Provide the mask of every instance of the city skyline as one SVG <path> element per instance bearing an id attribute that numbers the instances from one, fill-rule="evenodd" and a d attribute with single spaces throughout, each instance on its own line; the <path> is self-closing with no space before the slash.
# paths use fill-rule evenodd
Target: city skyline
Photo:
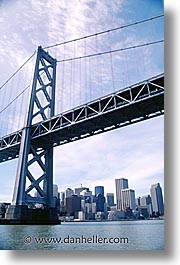
<path id="1" fill-rule="evenodd" d="M 60 193 L 62 193 L 68 194 L 64 196 L 66 197 L 70 196 L 74 194 L 79 195 L 80 195 L 80 192 L 85 190 L 87 189 L 89 190 L 87 191 L 92 193 L 92 195 L 96 195 L 96 191 L 95 193 L 96 187 L 100 188 L 99 187 L 105 188 L 104 187 L 103 185 L 94 186 L 93 189 L 89 188 L 89 186 L 86 186 L 82 184 L 79 184 L 81 185 L 75 187 L 69 186 L 64 190 L 59 189 L 59 186 L 58 188 L 58 192 Z M 161 189 L 162 189 L 162 187 L 161 183 L 157 182 L 152 183 L 149 188 L 149 192 L 148 192 L 145 194 L 141 194 L 137 195 L 136 192 L 136 190 L 131 185 L 130 183 L 130 186 L 128 181 L 128 187 L 129 188 L 125 188 L 122 190 L 131 190 L 135 191 L 135 197 L 136 199 L 140 198 L 144 198 L 143 199 L 147 196 L 151 196 L 151 191 L 152 187 L 160 185 Z M 116 179 L 114 179 L 114 192 L 109 192 L 107 189 L 107 192 L 104 188 L 104 196 L 107 200 L 107 194 L 113 194 L 114 196 L 114 203 L 117 204 L 117 200 L 116 187 L 115 183 Z M 73 191 L 73 193 L 71 191 L 69 194 L 68 190 Z M 164 198 L 163 190 L 162 190 L 162 194 Z M 83 189 L 79 192 L 78 190 L 82 189 L 81 188 Z M 57 186 L 59 185 L 55 184 L 53 185 Z M 125 178 L 118 178 L 120 179 L 124 179 Z M 127 179 L 125 180 L 129 181 L 129 179 Z M 148 188 L 147 189 L 148 191 Z M 66 192 L 67 190 L 67 193 Z"/>
<path id="2" fill-rule="evenodd" d="M 54 194 L 53 195 L 56 200 L 56 205 L 59 205 L 59 213 L 62 219 L 60 220 L 77 220 L 81 221 L 90 220 L 101 220 L 105 219 L 107 220 L 132 219 L 143 219 L 155 217 L 159 217 L 164 215 L 164 201 L 161 187 L 160 183 L 151 184 L 149 189 L 149 193 L 144 196 L 138 197 L 135 194 L 135 190 L 131 188 L 131 185 L 128 185 L 128 179 L 121 178 L 114 180 L 116 188 L 116 193 L 108 193 L 104 194 L 104 186 L 95 186 L 93 191 L 89 190 L 89 187 L 76 187 L 73 189 L 68 187 L 65 191 L 60 191 L 58 196 Z M 116 197 L 116 202 L 114 202 L 114 197 Z"/>
<path id="3" fill-rule="evenodd" d="M 99 31 L 104 30 L 136 21 L 163 14 L 163 8 L 162 1 L 157 1 L 153 2 L 149 0 L 145 2 L 139 0 L 133 1 L 116 0 L 111 2 L 107 1 L 80 1 L 75 9 L 71 1 L 61 1 L 61 6 L 58 1 L 53 2 L 48 0 L 48 10 L 41 5 L 41 1 L 37 0 L 36 3 L 29 4 L 29 1 L 24 2 L 20 1 L 15 2 L 9 1 L 5 3 L 0 3 L 2 37 L 0 41 L 0 47 L 2 54 L 0 61 L 2 75 L 0 78 L 1 85 L 24 61 L 36 49 L 38 45 L 46 46 L 64 39 L 72 39 L 89 34 L 94 33 L 94 30 Z M 60 147 L 54 148 L 54 181 L 62 190 L 71 184 L 75 187 L 83 183 L 83 185 L 92 188 L 92 185 L 97 186 L 103 184 L 106 190 L 108 187 L 108 192 L 113 192 L 114 188 L 113 179 L 119 176 L 129 179 L 133 188 L 137 191 L 137 194 L 146 194 L 151 183 L 160 182 L 164 190 L 164 117 L 159 117 L 154 119 L 136 124 L 123 128 L 65 145 Z M 0 201 L 11 202 L 15 180 L 17 165 L 17 160 L 6 162 L 1 164 L 0 171 Z M 163 71 L 163 56 L 152 55 L 147 51 L 147 63 L 153 62 L 158 73 Z M 157 22 L 157 32 L 152 32 L 156 38 L 158 34 L 163 34 L 163 24 L 161 20 L 161 23 Z M 133 46 L 134 42 L 133 36 L 127 36 L 128 44 Z M 146 38 L 146 30 L 138 33 Z M 61 21 L 54 21 L 55 16 L 61 17 Z M 42 25 L 42 19 L 49 22 Z M 13 17 L 10 22 L 7 17 Z M 141 182 L 141 188 L 136 184 Z M 152 30 L 149 26 L 147 30 Z M 140 74 L 144 76 L 145 72 Z"/>
<path id="4" fill-rule="evenodd" d="M 135 196 L 135 190 L 131 188 L 128 184 L 128 179 L 121 178 L 119 179 L 115 179 L 116 193 L 108 193 L 104 194 L 104 186 L 95 186 L 93 191 L 90 190 L 89 187 L 83 187 L 82 185 L 73 189 L 69 187 L 62 191 L 58 190 L 58 185 L 56 184 L 53 185 L 53 207 L 55 210 L 59 220 L 64 221 L 69 221 L 76 220 L 82 221 L 91 220 L 109 220 L 132 219 L 145 219 L 155 217 L 159 218 L 159 217 L 164 215 L 164 201 L 161 187 L 160 183 L 156 183 L 151 185 L 150 190 L 150 194 L 143 196 L 139 197 Z M 11 204 L 7 203 L 0 202 L 0 219 L 3 219 L 7 213 L 6 209 Z M 43 208 L 43 205 L 40 203 L 36 203 L 37 209 Z M 40 194 L 36 194 L 37 197 L 40 197 Z"/>

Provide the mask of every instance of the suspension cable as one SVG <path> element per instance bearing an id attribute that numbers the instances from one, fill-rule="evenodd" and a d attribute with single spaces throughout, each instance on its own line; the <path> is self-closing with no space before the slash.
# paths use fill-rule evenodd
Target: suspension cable
<path id="1" fill-rule="evenodd" d="M 22 92 L 18 94 L 12 101 L 8 103 L 9 104 L 5 106 L 0 112 L 0 114 L 4 111 L 11 105 L 12 105 L 12 103 L 16 101 L 30 86 L 29 84 L 25 89 L 21 91 Z"/>
<path id="2" fill-rule="evenodd" d="M 119 52 L 123 51 L 137 48 L 147 46 L 156 44 L 164 42 L 164 40 L 160 40 L 156 41 L 147 43 L 139 44 L 140 45 L 131 46 L 123 48 L 121 48 L 113 50 L 97 53 L 87 55 L 83 56 L 76 57 L 72 58 L 69 58 L 61 60 L 57 60 L 57 63 L 66 62 L 68 61 L 81 59 L 89 57 L 93 57 L 102 55 L 112 53 Z"/>
<path id="3" fill-rule="evenodd" d="M 0 86 L 0 90 L 15 76 L 26 64 L 28 62 L 32 59 L 36 52 L 36 51 L 21 65 L 6 81 Z"/>
<path id="4" fill-rule="evenodd" d="M 89 38 L 94 36 L 99 35 L 110 32 L 114 31 L 128 27 L 139 24 L 150 21 L 151 20 L 152 20 L 163 17 L 165 15 L 163 14 L 156 16 L 142 20 L 135 22 L 124 25 L 111 29 L 103 31 L 93 34 L 87 35 L 83 37 L 78 38 L 71 40 L 63 42 L 48 46 L 44 47 L 44 49 L 48 49 L 54 47 L 62 45 L 73 42 L 73 41 L 77 41 L 81 40 L 85 38 Z"/>

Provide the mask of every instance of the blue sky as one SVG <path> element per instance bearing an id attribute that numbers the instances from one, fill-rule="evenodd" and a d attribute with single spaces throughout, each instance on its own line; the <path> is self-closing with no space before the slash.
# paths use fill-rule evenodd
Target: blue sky
<path id="1" fill-rule="evenodd" d="M 0 46 L 0 66 L 2 75 L 0 77 L 0 85 L 31 55 L 38 45 L 47 46 L 56 43 L 69 40 L 115 27 L 144 19 L 158 15 L 163 14 L 162 1 L 154 0 L 115 0 L 111 1 L 105 0 L 94 1 L 88 0 L 71 0 L 67 1 L 63 0 L 49 0 L 45 1 L 39 0 L 29 0 L 25 1 L 19 0 L 12 0 L 6 1 L 0 0 L 0 29 L 1 33 Z M 129 186 L 136 191 L 137 196 L 148 194 L 151 184 L 160 182 L 163 188 L 164 180 L 164 143 L 163 139 L 164 125 L 164 120 L 162 116 L 151 120 L 86 139 L 62 146 L 54 149 L 54 182 L 59 185 L 59 190 L 62 191 L 68 187 L 74 188 L 82 184 L 89 187 L 94 191 L 94 186 L 99 185 L 105 185 L 105 192 L 115 192 L 115 178 L 122 177 L 129 179 Z M 126 61 L 124 65 L 129 66 L 127 77 L 129 83 L 133 82 L 139 78 L 144 77 L 163 72 L 163 48 L 152 50 L 144 50 L 142 56 L 139 51 L 131 56 L 126 54 Z M 159 38 L 163 39 L 163 18 L 153 24 L 147 24 L 142 27 L 137 27 L 122 33 L 124 36 L 124 45 L 131 45 L 141 40 L 146 41 L 151 41 Z M 11 161 L 0 165 L 0 201 L 11 201 L 16 172 L 17 161 Z M 144 66 L 134 75 L 133 74 L 138 58 L 144 57 Z M 60 54 L 62 50 L 54 49 L 48 51 L 54 56 Z M 143 61 L 139 61 L 139 65 L 143 63 Z M 105 70 L 102 62 L 102 70 Z M 15 122 L 15 116 L 11 119 Z"/>

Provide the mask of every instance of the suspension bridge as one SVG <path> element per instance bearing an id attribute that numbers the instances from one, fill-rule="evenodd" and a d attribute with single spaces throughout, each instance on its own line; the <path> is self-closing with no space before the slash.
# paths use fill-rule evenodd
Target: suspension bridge
<path id="1" fill-rule="evenodd" d="M 6 214 L 6 220 L 15 223 L 57 223 L 57 218 L 53 204 L 53 148 L 57 146 L 75 141 L 156 117 L 164 114 L 164 73 L 157 68 L 156 58 L 163 52 L 163 39 L 151 37 L 157 34 L 150 34 L 149 39 L 143 39 L 138 33 L 150 22 L 152 26 L 152 31 L 156 29 L 156 22 L 163 19 L 162 15 L 154 17 L 75 39 L 47 46 L 42 49 L 41 45 L 0 87 L 0 121 L 1 125 L 0 132 L 0 163 L 6 162 L 13 159 L 18 159 L 18 165 L 12 203 L 9 207 Z M 129 40 L 128 36 L 134 36 L 133 43 Z M 39 170 L 39 174 L 33 173 L 35 168 Z"/>

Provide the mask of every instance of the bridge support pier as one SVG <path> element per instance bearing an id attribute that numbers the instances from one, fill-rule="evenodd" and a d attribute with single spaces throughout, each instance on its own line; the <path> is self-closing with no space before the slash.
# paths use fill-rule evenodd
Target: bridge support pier
<path id="1" fill-rule="evenodd" d="M 31 126 L 38 122 L 44 121 L 54 116 L 55 96 L 56 63 L 56 60 L 52 57 L 40 47 L 38 47 L 35 64 L 34 73 L 31 86 L 30 91 L 24 127 L 22 134 L 18 165 L 14 190 L 12 205 L 9 206 L 6 215 L 6 219 L 13 223 L 31 224 L 51 224 L 58 223 L 58 219 L 56 214 L 56 210 L 53 205 L 53 147 L 51 146 L 37 148 L 33 143 L 31 136 Z"/>
<path id="2" fill-rule="evenodd" d="M 38 208 L 40 209 L 36 208 L 32 209 L 27 207 L 29 206 L 25 205 L 10 205 L 7 210 L 7 212 L 5 218 L 11 224 L 33 224 L 37 225 L 46 224 L 58 224 L 60 223 L 57 217 L 56 209 L 54 208 L 48 208 L 50 209 L 44 208 L 46 209 Z"/>

